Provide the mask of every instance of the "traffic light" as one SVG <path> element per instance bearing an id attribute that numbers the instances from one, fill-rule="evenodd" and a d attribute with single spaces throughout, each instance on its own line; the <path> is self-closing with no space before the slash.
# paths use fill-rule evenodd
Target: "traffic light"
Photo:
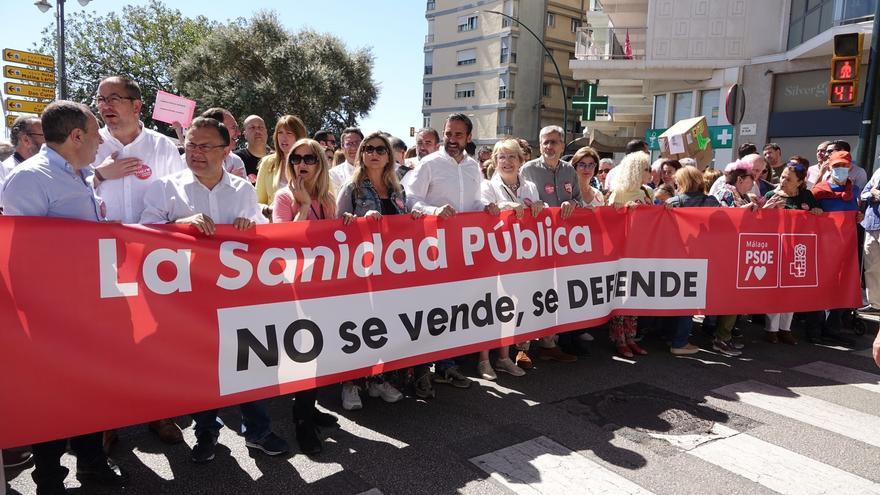
<path id="1" fill-rule="evenodd" d="M 861 62 L 861 53 L 863 45 L 863 33 L 849 33 L 834 35 L 834 50 L 831 68 L 831 78 L 828 91 L 828 106 L 851 106 L 855 104 L 858 96 L 858 89 L 859 73 Z"/>

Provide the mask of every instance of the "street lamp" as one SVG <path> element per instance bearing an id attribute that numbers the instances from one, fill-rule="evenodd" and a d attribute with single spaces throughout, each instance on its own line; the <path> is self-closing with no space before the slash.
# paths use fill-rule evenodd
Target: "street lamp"
<path id="1" fill-rule="evenodd" d="M 484 10 L 481 12 L 500 15 L 518 24 L 534 37 L 537 42 L 541 45 L 547 55 L 553 63 L 562 90 L 563 102 L 563 129 L 564 133 L 562 141 L 565 142 L 567 138 L 568 110 L 567 96 L 565 82 L 562 76 L 559 68 L 550 50 L 543 42 L 539 36 L 517 18 L 511 16 L 501 12 L 489 10 Z M 541 72 L 543 75 L 543 67 Z"/>
<path id="2" fill-rule="evenodd" d="M 56 26 L 57 52 L 59 88 L 59 99 L 63 100 L 67 99 L 67 86 L 65 61 L 64 16 L 64 5 L 66 0 L 57 0 L 56 17 Z M 52 8 L 52 4 L 45 0 L 35 0 L 34 4 L 43 14 Z M 92 0 L 77 0 L 81 6 L 85 7 Z"/>

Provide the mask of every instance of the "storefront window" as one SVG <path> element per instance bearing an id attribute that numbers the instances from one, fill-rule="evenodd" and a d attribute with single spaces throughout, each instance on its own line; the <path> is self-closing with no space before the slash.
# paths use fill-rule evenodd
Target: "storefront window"
<path id="1" fill-rule="evenodd" d="M 681 120 L 689 118 L 693 115 L 693 92 L 685 92 L 683 93 L 675 93 L 674 97 L 673 124 Z"/>

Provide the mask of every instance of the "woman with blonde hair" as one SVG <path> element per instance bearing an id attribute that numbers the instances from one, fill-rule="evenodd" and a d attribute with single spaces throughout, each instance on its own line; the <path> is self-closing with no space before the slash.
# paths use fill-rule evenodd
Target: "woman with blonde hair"
<path id="1" fill-rule="evenodd" d="M 273 222 L 332 219 L 336 217 L 336 202 L 330 188 L 329 170 L 323 148 L 317 141 L 307 138 L 296 141 L 292 146 L 282 171 L 287 185 L 277 190 L 272 205 L 272 214 Z"/>
<path id="2" fill-rule="evenodd" d="M 290 151 L 292 145 L 300 139 L 307 137 L 307 132 L 303 123 L 296 115 L 284 115 L 278 119 L 273 134 L 274 152 L 263 157 L 258 164 L 258 170 L 256 182 L 257 199 L 258 203 L 267 205 L 271 203 L 277 191 L 286 185 L 287 181 L 284 171 L 287 156 Z"/>
<path id="3" fill-rule="evenodd" d="M 385 135 L 375 132 L 365 137 L 360 143 L 354 163 L 355 168 L 351 178 L 338 194 L 337 205 L 337 214 L 347 225 L 358 217 L 370 218 L 377 221 L 385 215 L 407 214 L 405 193 L 398 180 L 392 143 Z M 386 402 L 393 403 L 403 398 L 403 394 L 384 378 L 383 374 L 369 376 L 366 381 L 368 394 L 372 397 L 380 397 Z M 428 365 L 419 365 L 414 371 L 416 395 L 422 398 L 429 398 L 434 396 Z M 357 410 L 363 407 L 360 395 L 360 387 L 353 381 L 347 381 L 342 384 L 342 405 L 345 410 Z M 413 218 L 419 218 L 422 213 L 414 211 L 410 214 Z"/>
<path id="4" fill-rule="evenodd" d="M 607 200 L 607 205 L 620 206 L 633 206 L 653 203 L 651 191 L 643 185 L 651 180 L 651 169 L 649 155 L 644 152 L 633 152 L 626 156 L 616 168 L 620 169 L 611 185 L 611 193 Z"/>

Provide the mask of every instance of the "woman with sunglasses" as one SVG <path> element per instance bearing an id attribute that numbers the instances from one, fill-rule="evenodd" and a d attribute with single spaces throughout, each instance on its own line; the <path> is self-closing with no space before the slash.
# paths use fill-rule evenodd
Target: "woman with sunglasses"
<path id="1" fill-rule="evenodd" d="M 579 149 L 572 158 L 571 162 L 576 170 L 581 194 L 581 202 L 583 206 L 592 207 L 603 206 L 605 202 L 604 196 L 599 189 L 593 186 L 593 183 L 600 160 L 598 154 L 593 148 L 587 146 Z"/>
<path id="2" fill-rule="evenodd" d="M 272 205 L 272 223 L 280 223 L 294 221 L 319 220 L 335 218 L 335 201 L 330 189 L 330 180 L 323 146 L 311 139 L 301 139 L 287 146 L 290 151 L 280 172 L 287 185 L 282 187 L 275 193 Z M 315 407 L 317 388 L 294 393 L 293 416 L 297 441 L 302 452 L 308 455 L 319 454 L 322 450 L 322 441 L 318 435 L 319 427 L 327 428 L 337 426 L 337 420 L 335 416 L 318 411 Z"/>
<path id="3" fill-rule="evenodd" d="M 272 201 L 276 192 L 287 184 L 285 161 L 290 151 L 291 147 L 298 139 L 308 137 L 304 124 L 296 115 L 284 115 L 277 120 L 273 136 L 274 152 L 263 157 L 258 164 L 258 170 L 256 182 L 257 198 L 258 204 L 269 205 Z M 264 209 L 264 213 L 270 213 L 266 215 L 271 217 L 271 213 Z"/>
<path id="4" fill-rule="evenodd" d="M 337 205 L 338 217 L 342 218 L 345 224 L 349 224 L 357 217 L 371 218 L 378 221 L 385 215 L 407 214 L 405 193 L 398 180 L 395 168 L 395 161 L 391 142 L 381 133 L 376 132 L 369 135 L 360 143 L 355 161 L 355 168 L 350 181 L 345 184 L 338 196 Z M 404 395 L 380 374 L 367 378 L 367 392 L 372 397 L 380 397 L 386 402 L 392 403 L 400 400 Z M 352 380 L 342 384 L 342 394 L 343 408 L 347 410 L 357 410 L 363 407 L 359 394 L 360 389 Z M 420 397 L 434 396 L 427 365 L 422 365 L 415 368 L 416 388 Z M 421 213 L 414 211 L 409 214 L 414 218 L 419 218 Z"/>

